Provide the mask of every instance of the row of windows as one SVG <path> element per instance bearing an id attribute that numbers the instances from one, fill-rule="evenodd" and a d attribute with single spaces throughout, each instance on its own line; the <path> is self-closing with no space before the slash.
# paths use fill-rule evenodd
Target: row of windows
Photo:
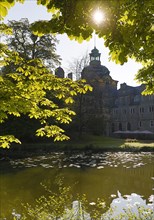
<path id="1" fill-rule="evenodd" d="M 135 109 L 133 108 L 130 109 L 131 114 L 134 114 L 135 113 Z"/>
<path id="2" fill-rule="evenodd" d="M 139 110 L 138 109 L 139 113 L 145 113 L 147 110 L 147 108 L 144 107 L 140 107 Z M 137 112 L 137 109 L 135 108 L 130 108 L 129 111 L 132 115 L 133 114 L 136 112 Z M 154 106 L 149 106 L 148 109 L 148 112 L 151 112 L 149 113 L 154 112 Z M 118 113 L 120 109 L 114 109 L 113 112 L 113 114 L 118 114 Z M 124 114 L 126 114 L 128 111 L 128 109 L 123 109 L 122 112 Z M 121 111 L 120 112 L 121 114 Z"/>
<path id="3" fill-rule="evenodd" d="M 154 127 L 154 121 L 152 119 L 149 123 L 150 128 L 151 127 Z M 143 122 L 141 121 L 139 121 L 139 127 L 143 127 Z"/>
<path id="4" fill-rule="evenodd" d="M 120 122 L 118 125 L 118 130 L 121 131 L 124 129 L 129 130 L 127 131 L 131 131 L 131 123 L 129 122 L 123 127 L 122 123 Z M 149 123 L 150 128 L 151 127 L 154 127 L 154 120 L 151 120 Z M 143 122 L 141 121 L 139 121 L 138 126 L 141 128 L 143 126 Z M 112 124 L 112 131 L 113 133 L 115 129 L 113 128 L 115 128 L 115 124 L 113 122 Z"/>
<path id="5" fill-rule="evenodd" d="M 117 105 L 121 104 L 122 105 L 126 105 L 130 103 L 131 102 L 137 103 L 141 101 L 145 101 L 143 102 L 148 101 L 154 100 L 154 97 L 152 96 L 148 96 L 136 95 L 135 97 L 128 95 L 130 96 L 126 96 L 120 97 L 119 98 L 115 100 L 115 104 Z"/>
<path id="6" fill-rule="evenodd" d="M 98 60 L 99 62 L 100 58 L 99 56 L 95 57 L 92 57 L 91 55 L 91 61 L 96 60 Z"/>
<path id="7" fill-rule="evenodd" d="M 150 127 L 154 127 L 154 121 L 152 119 L 150 122 Z M 142 128 L 143 124 L 140 120 L 139 125 L 140 128 L 141 126 Z"/>

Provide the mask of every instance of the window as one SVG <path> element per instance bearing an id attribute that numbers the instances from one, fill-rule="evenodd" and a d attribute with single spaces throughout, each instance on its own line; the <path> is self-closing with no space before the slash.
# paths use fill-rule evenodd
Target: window
<path id="1" fill-rule="evenodd" d="M 154 120 L 151 120 L 150 123 L 150 127 L 154 127 Z"/>
<path id="2" fill-rule="evenodd" d="M 142 107 L 140 107 L 139 111 L 141 112 L 139 113 L 144 113 L 144 108 Z"/>
<path id="3" fill-rule="evenodd" d="M 143 122 L 139 121 L 139 127 L 142 127 L 142 123 Z"/>
<path id="4" fill-rule="evenodd" d="M 116 131 L 115 130 L 115 127 L 113 122 L 112 124 L 112 132 Z"/>
<path id="5" fill-rule="evenodd" d="M 135 113 L 135 109 L 133 108 L 130 109 L 131 114 L 134 114 Z"/>
<path id="6" fill-rule="evenodd" d="M 149 112 L 154 112 L 154 106 L 149 106 Z"/>
<path id="7" fill-rule="evenodd" d="M 127 130 L 130 131 L 131 129 L 131 125 L 128 121 L 127 126 Z"/>
<path id="8" fill-rule="evenodd" d="M 95 57 L 97 58 L 95 59 L 99 61 L 99 57 Z"/>
<path id="9" fill-rule="evenodd" d="M 123 124 L 119 123 L 119 130 L 122 131 L 122 125 Z"/>

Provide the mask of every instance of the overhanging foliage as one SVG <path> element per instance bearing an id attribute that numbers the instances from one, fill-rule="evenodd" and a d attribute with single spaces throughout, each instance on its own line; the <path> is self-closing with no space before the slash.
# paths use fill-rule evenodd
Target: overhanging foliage
<path id="1" fill-rule="evenodd" d="M 64 129 L 59 127 L 59 124 L 64 124 L 72 122 L 71 116 L 75 115 L 75 112 L 70 109 L 70 104 L 74 101 L 72 97 L 80 93 L 84 93 L 92 88 L 83 81 L 78 82 L 74 82 L 69 79 L 63 79 L 55 77 L 42 63 L 39 59 L 27 60 L 23 59 L 17 52 L 9 51 L 6 45 L 1 44 L 1 56 L 3 57 L 2 64 L 4 66 L 10 65 L 10 61 L 16 67 L 16 71 L 14 72 L 3 75 L 0 75 L 0 97 L 1 101 L 0 110 L 0 123 L 3 123 L 8 117 L 8 115 L 13 115 L 17 117 L 21 117 L 21 114 L 25 114 L 29 116 L 29 118 L 34 118 L 40 121 L 43 126 L 35 132 L 39 136 L 43 136 L 52 137 L 56 140 L 64 140 L 69 138 L 64 134 Z M 0 139 L 1 147 L 9 147 L 9 143 L 15 141 L 15 142 L 20 142 L 12 136 L 1 136 Z M 65 104 L 62 106 L 58 105 L 56 100 L 62 100 Z M 49 121 L 49 117 L 53 119 L 55 123 L 51 124 Z M 46 96 L 48 92 L 50 95 Z"/>
<path id="2" fill-rule="evenodd" d="M 146 86 L 145 94 L 154 94 L 154 84 L 152 81 L 152 89 L 149 90 L 149 75 L 154 78 L 154 74 L 151 70 L 154 63 L 153 58 L 154 54 L 152 45 L 154 45 L 154 41 L 153 34 L 154 30 L 153 17 L 154 12 L 153 3 L 151 0 L 102 0 L 75 0 L 37 0 L 37 5 L 41 4 L 47 8 L 49 13 L 52 13 L 52 17 L 50 21 L 37 21 L 33 26 L 34 33 L 41 35 L 47 33 L 59 33 L 61 34 L 66 33 L 71 39 L 75 39 L 81 42 L 92 37 L 92 34 L 95 28 L 96 33 L 105 40 L 105 44 L 110 50 L 110 59 L 120 64 L 127 62 L 128 58 L 133 58 L 137 61 L 142 62 L 145 66 L 150 62 L 145 73 L 144 68 L 137 76 L 137 80 L 141 83 L 145 84 Z M 99 27 L 92 19 L 92 14 L 98 8 L 104 12 L 105 16 L 105 20 Z M 1 3 L 2 7 L 1 14 L 2 18 L 6 16 L 9 8 L 13 6 L 16 1 L 14 0 L 6 0 Z M 20 2 L 24 2 L 24 0 L 17 0 Z M 150 83 L 150 89 L 151 87 L 151 81 Z"/>

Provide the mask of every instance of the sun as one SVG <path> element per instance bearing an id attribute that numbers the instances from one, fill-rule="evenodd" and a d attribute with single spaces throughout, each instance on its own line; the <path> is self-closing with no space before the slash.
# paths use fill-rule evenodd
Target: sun
<path id="1" fill-rule="evenodd" d="M 103 12 L 99 9 L 97 9 L 93 14 L 93 18 L 94 22 L 98 25 L 105 19 L 105 16 Z"/>

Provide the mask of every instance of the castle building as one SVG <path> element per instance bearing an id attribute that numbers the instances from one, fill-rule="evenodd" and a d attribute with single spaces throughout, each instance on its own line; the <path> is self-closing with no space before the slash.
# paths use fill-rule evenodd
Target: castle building
<path id="1" fill-rule="evenodd" d="M 90 52 L 90 64 L 83 69 L 81 74 L 81 78 L 86 80 L 88 84 L 89 84 L 93 87 L 93 91 L 86 94 L 82 97 L 82 106 L 79 107 L 83 109 L 82 113 L 85 116 L 81 118 L 87 118 L 87 125 L 88 126 L 84 125 L 84 129 L 88 131 L 89 129 L 88 121 L 92 119 L 98 122 L 98 124 L 103 123 L 103 125 L 100 129 L 100 133 L 111 136 L 114 135 L 128 137 L 135 137 L 142 136 L 149 137 L 154 139 L 154 95 L 143 96 L 141 93 L 144 89 L 144 85 L 139 86 L 135 87 L 129 86 L 125 83 L 121 84 L 119 89 L 117 89 L 117 85 L 118 81 L 114 80 L 110 75 L 110 72 L 105 66 L 101 65 L 100 57 L 101 55 L 96 47 Z M 97 126 L 94 122 L 92 126 Z M 61 72 L 61 68 L 59 71 Z M 80 102 L 81 105 L 81 99 Z"/>
<path id="2" fill-rule="evenodd" d="M 125 83 L 121 84 L 120 89 L 117 89 L 117 85 L 118 81 L 112 79 L 109 71 L 106 67 L 101 65 L 100 58 L 100 53 L 95 47 L 90 54 L 90 62 L 89 66 L 85 67 L 82 72 L 81 75 L 82 78 L 87 80 L 87 81 L 93 88 L 93 97 L 94 101 L 93 105 L 94 109 L 94 114 L 98 115 L 98 117 L 103 114 L 105 122 L 105 134 L 108 135 L 119 134 L 125 136 L 149 135 L 154 137 L 154 95 L 144 96 L 141 94 L 144 89 L 143 85 L 135 87 L 129 86 Z"/>
<path id="3" fill-rule="evenodd" d="M 116 98 L 111 113 L 111 121 L 112 123 L 111 128 L 111 132 L 123 133 L 123 135 L 132 136 L 132 135 L 137 136 L 141 135 L 146 136 L 150 136 L 154 138 L 154 95 L 143 96 L 142 94 L 141 94 L 144 89 L 143 85 L 135 87 L 132 87 L 125 84 L 127 83 L 123 83 L 120 88 L 117 92 Z"/>

